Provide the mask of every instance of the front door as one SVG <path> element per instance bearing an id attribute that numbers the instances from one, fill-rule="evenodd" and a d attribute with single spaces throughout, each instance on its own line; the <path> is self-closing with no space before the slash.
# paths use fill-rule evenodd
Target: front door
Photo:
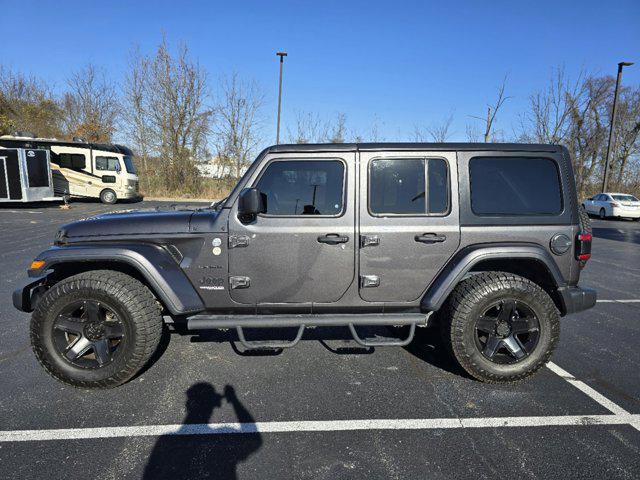
<path id="1" fill-rule="evenodd" d="M 360 249 L 359 262 L 361 298 L 367 301 L 384 302 L 410 302 L 419 299 L 427 287 L 447 261 L 456 251 L 460 241 L 456 152 L 362 152 L 360 159 Z"/>
<path id="2" fill-rule="evenodd" d="M 266 197 L 267 211 L 248 224 L 237 219 L 237 200 L 229 216 L 229 269 L 230 293 L 233 300 L 245 304 L 269 304 L 282 303 L 303 304 L 336 302 L 342 296 L 355 279 L 355 209 L 353 199 L 347 198 L 347 193 L 355 190 L 355 154 L 351 152 L 296 155 L 290 154 L 274 155 L 264 160 L 262 168 L 255 172 L 245 186 L 258 188 Z"/>

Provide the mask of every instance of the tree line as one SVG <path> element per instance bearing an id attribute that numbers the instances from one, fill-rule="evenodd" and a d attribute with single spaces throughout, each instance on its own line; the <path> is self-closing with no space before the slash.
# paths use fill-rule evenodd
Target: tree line
<path id="1" fill-rule="evenodd" d="M 89 65 L 70 75 L 61 93 L 57 92 L 44 80 L 0 66 L 0 135 L 25 130 L 46 137 L 70 139 L 77 136 L 93 142 L 123 141 L 135 151 L 143 189 L 147 194 L 184 195 L 216 197 L 224 194 L 254 157 L 260 145 L 270 143 L 263 135 L 265 94 L 255 82 L 230 73 L 212 81 L 206 70 L 190 57 L 187 46 L 181 45 L 172 52 L 164 38 L 152 54 L 132 51 L 123 82 L 114 82 L 98 67 Z M 553 71 L 545 87 L 529 95 L 526 109 L 509 131 L 498 128 L 504 105 L 512 99 L 508 94 L 508 77 L 504 77 L 486 111 L 476 115 L 466 114 L 465 136 L 468 141 L 479 142 L 499 141 L 560 144 L 566 146 L 572 154 L 579 196 L 597 193 L 603 176 L 615 81 L 613 77 L 582 73 L 572 81 L 560 67 Z M 640 85 L 620 88 L 615 133 L 611 157 L 609 189 L 640 194 Z M 402 138 L 384 138 L 381 134 L 381 122 L 375 115 L 367 132 L 350 129 L 345 113 L 337 113 L 334 118 L 325 119 L 314 112 L 297 112 L 292 124 L 285 125 L 286 139 L 290 143 L 396 141 Z M 415 126 L 414 131 L 404 136 L 405 140 L 444 142 L 453 138 L 453 113 L 440 122 Z M 198 164 L 213 158 L 218 163 L 223 178 L 214 180 L 201 177 Z"/>

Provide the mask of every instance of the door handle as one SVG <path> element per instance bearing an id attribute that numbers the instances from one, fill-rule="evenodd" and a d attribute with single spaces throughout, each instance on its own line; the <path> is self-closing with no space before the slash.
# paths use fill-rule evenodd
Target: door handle
<path id="1" fill-rule="evenodd" d="M 316 239 L 319 243 L 323 243 L 333 245 L 349 242 L 349 237 L 336 234 L 326 234 L 328 235 L 320 236 Z"/>
<path id="2" fill-rule="evenodd" d="M 421 235 L 416 235 L 414 238 L 416 242 L 428 244 L 440 243 L 446 240 L 446 235 L 440 235 L 433 233 L 426 233 Z"/>

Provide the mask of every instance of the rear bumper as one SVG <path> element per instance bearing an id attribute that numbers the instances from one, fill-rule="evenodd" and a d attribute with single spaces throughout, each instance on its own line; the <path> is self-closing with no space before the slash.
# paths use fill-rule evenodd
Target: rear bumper
<path id="1" fill-rule="evenodd" d="M 44 285 L 47 279 L 47 275 L 35 278 L 29 278 L 24 280 L 20 287 L 14 290 L 12 297 L 14 307 L 19 310 L 25 312 L 32 312 L 34 309 L 40 295 L 44 292 L 46 288 Z"/>
<path id="2" fill-rule="evenodd" d="M 575 286 L 577 287 L 564 287 L 557 289 L 561 296 L 564 307 L 564 314 L 566 315 L 586 310 L 595 306 L 597 298 L 596 290 L 588 288 L 583 288 Z"/>
<path id="3" fill-rule="evenodd" d="M 640 209 L 631 209 L 613 208 L 612 211 L 612 217 L 633 218 L 640 218 Z"/>

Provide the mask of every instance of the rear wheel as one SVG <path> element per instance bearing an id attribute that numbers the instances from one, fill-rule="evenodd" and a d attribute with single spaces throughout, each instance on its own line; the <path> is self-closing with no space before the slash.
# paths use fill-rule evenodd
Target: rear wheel
<path id="1" fill-rule="evenodd" d="M 607 218 L 606 216 L 606 212 L 604 208 L 601 208 L 599 212 L 599 218 L 603 220 Z"/>
<path id="2" fill-rule="evenodd" d="M 123 273 L 103 270 L 87 272 L 70 277 L 54 285 L 39 301 L 31 321 L 31 341 L 34 352 L 42 365 L 54 378 L 76 387 L 89 388 L 110 388 L 124 383 L 135 375 L 147 362 L 158 346 L 163 326 L 160 307 L 148 288 L 135 279 Z"/>
<path id="3" fill-rule="evenodd" d="M 117 196 L 115 192 L 111 189 L 104 189 L 100 194 L 100 199 L 102 203 L 108 204 L 112 204 L 116 203 L 117 199 Z"/>
<path id="4" fill-rule="evenodd" d="M 559 312 L 549 295 L 539 286 L 527 279 L 508 273 L 488 272 L 475 275 L 460 283 L 449 298 L 444 312 L 443 330 L 444 338 L 455 358 L 464 370 L 477 379 L 487 382 L 511 382 L 521 380 L 533 374 L 549 360 L 559 338 Z"/>

